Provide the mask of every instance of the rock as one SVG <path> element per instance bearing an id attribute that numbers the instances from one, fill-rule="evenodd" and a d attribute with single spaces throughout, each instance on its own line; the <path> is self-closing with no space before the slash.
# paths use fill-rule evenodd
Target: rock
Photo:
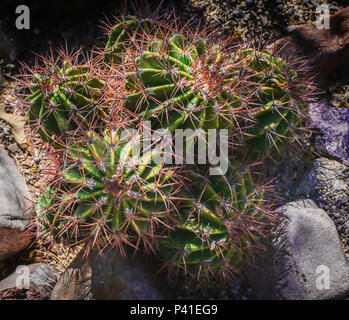
<path id="1" fill-rule="evenodd" d="M 56 283 L 59 278 L 58 272 L 50 266 L 43 263 L 37 263 L 26 266 L 18 266 L 15 272 L 0 282 L 0 292 L 10 289 L 27 290 L 34 289 L 39 291 L 42 299 L 49 299 L 51 295 L 53 289 Z"/>
<path id="2" fill-rule="evenodd" d="M 34 288 L 35 287 L 30 287 L 28 290 L 26 289 L 9 288 L 0 292 L 0 300 L 48 300 L 47 297 L 43 296 L 40 291 Z"/>
<path id="3" fill-rule="evenodd" d="M 340 161 L 349 166 L 349 109 L 332 107 L 323 104 L 313 103 L 309 105 L 310 126 L 316 128 L 321 132 L 315 138 L 315 144 L 316 150 L 320 155 L 329 156 L 336 158 Z"/>
<path id="4" fill-rule="evenodd" d="M 7 154 L 0 146 L 0 230 L 0 261 L 4 260 L 26 247 L 30 244 L 30 237 L 25 233 L 25 229 L 28 225 L 32 217 L 32 208 L 31 195 L 27 187 L 23 178 L 18 171 L 14 163 Z"/>
<path id="5" fill-rule="evenodd" d="M 262 253 L 256 263 L 257 267 L 249 271 L 249 281 L 257 299 L 293 300 L 341 299 L 349 295 L 349 264 L 342 249 L 334 223 L 322 209 L 318 208 L 312 200 L 307 199 L 291 202 L 280 208 L 281 219 L 280 223 L 272 233 L 272 237 L 267 250 Z"/>
<path id="6" fill-rule="evenodd" d="M 19 148 L 17 144 L 15 143 L 13 143 L 8 146 L 8 150 L 12 153 L 15 153 L 19 151 Z"/>
<path id="7" fill-rule="evenodd" d="M 319 80 L 326 80 L 328 74 L 335 72 L 345 67 L 349 67 L 348 63 L 349 59 L 349 6 L 329 17 L 329 21 L 330 29 L 319 29 L 314 25 L 301 25 L 294 29 L 286 36 L 273 43 L 270 47 L 289 56 L 306 56 L 310 58 L 310 64 L 315 67 L 315 72 L 317 73 Z"/>
<path id="8" fill-rule="evenodd" d="M 143 259 L 139 255 L 128 254 L 128 258 L 126 259 L 114 251 L 107 253 L 104 257 L 93 252 L 86 262 L 82 257 L 82 253 L 73 261 L 71 265 L 63 275 L 52 292 L 51 300 L 150 300 L 159 300 L 171 298 L 171 290 L 165 285 L 166 281 L 162 280 L 160 276 L 156 275 L 150 266 L 144 263 Z"/>
<path id="9" fill-rule="evenodd" d="M 301 197 L 301 196 L 313 199 L 313 200 L 320 201 L 329 205 L 330 201 L 342 203 L 344 197 L 346 197 L 346 193 L 349 187 L 349 168 L 337 161 L 324 158 L 318 158 L 313 163 L 313 164 L 300 180 L 301 181 L 293 193 L 297 197 Z M 347 206 L 347 203 L 343 204 Z"/>

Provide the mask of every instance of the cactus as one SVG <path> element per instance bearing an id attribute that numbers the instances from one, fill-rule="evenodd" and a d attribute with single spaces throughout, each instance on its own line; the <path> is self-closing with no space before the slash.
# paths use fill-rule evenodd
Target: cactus
<path id="1" fill-rule="evenodd" d="M 61 55 L 58 60 L 46 59 L 43 67 L 35 67 L 27 78 L 32 94 L 26 99 L 30 101 L 29 119 L 44 141 L 54 141 L 70 134 L 71 139 L 60 139 L 63 149 L 55 150 L 62 165 L 39 199 L 36 206 L 39 228 L 44 236 L 49 236 L 56 241 L 63 240 L 69 245 L 87 243 L 86 255 L 93 246 L 102 252 L 106 246 L 115 246 L 124 253 L 124 245 L 159 253 L 170 271 L 183 272 L 190 279 L 198 279 L 206 283 L 211 279 L 229 279 L 237 275 L 267 228 L 273 223 L 272 204 L 264 196 L 269 187 L 255 184 L 250 166 L 245 164 L 246 154 L 268 155 L 280 149 L 293 138 L 295 129 L 302 120 L 302 99 L 307 100 L 307 95 L 301 98 L 298 67 L 267 50 L 246 49 L 243 45 L 230 46 L 229 40 L 219 40 L 212 35 L 189 30 L 188 25 L 180 26 L 177 20 L 161 21 L 150 17 L 140 19 L 136 16 L 128 16 L 109 29 L 109 38 L 102 55 L 86 65 L 77 64 L 77 59 Z M 177 129 L 203 129 L 204 140 L 209 129 L 229 129 L 232 137 L 240 137 L 230 145 L 240 145 L 233 156 L 240 156 L 241 164 L 230 162 L 228 172 L 221 176 L 210 175 L 204 170 L 187 166 L 184 174 L 164 162 L 156 163 L 153 158 L 160 155 L 158 150 L 142 152 L 133 148 L 134 139 L 121 139 L 118 131 L 112 130 L 117 123 L 124 125 L 129 122 L 138 128 L 144 124 L 143 120 L 153 120 L 151 129 L 167 129 L 172 133 Z M 87 131 L 87 125 L 96 118 L 101 103 L 110 109 L 107 118 L 102 117 L 100 123 L 105 131 Z"/>
<path id="2" fill-rule="evenodd" d="M 56 236 L 60 229 L 61 229 L 62 225 L 57 225 L 54 219 L 54 215 L 46 213 L 50 211 L 50 209 L 55 203 L 56 193 L 58 193 L 49 186 L 39 197 L 35 205 L 35 211 L 37 218 L 37 223 L 38 229 L 43 239 L 47 235 L 53 234 L 52 235 Z"/>
<path id="3" fill-rule="evenodd" d="M 125 108 L 137 114 L 140 119 L 154 120 L 154 128 L 164 128 L 172 132 L 178 128 L 231 129 L 241 135 L 249 151 L 264 151 L 268 154 L 278 151 L 295 136 L 295 129 L 299 124 L 303 115 L 301 98 L 306 100 L 310 94 L 301 97 L 301 87 L 297 81 L 298 73 L 292 62 L 288 62 L 268 50 L 244 49 L 241 45 L 229 52 L 227 44 L 223 42 L 213 45 L 197 35 L 185 35 L 169 31 L 163 38 L 144 32 L 139 51 L 135 45 L 133 63 L 128 63 L 124 75 L 125 81 L 124 90 Z M 305 81 L 300 85 L 307 86 Z"/>
<path id="4" fill-rule="evenodd" d="M 153 33 L 157 31 L 158 26 L 154 19 L 150 18 L 143 18 L 141 19 L 134 16 L 128 16 L 120 20 L 119 19 L 117 24 L 108 30 L 108 40 L 105 47 L 105 60 L 109 63 L 113 63 L 115 64 L 120 63 L 125 59 L 125 55 L 128 49 L 132 48 L 132 46 L 136 44 L 138 40 L 142 37 L 143 33 Z"/>
<path id="5" fill-rule="evenodd" d="M 139 52 L 134 54 L 135 58 L 125 75 L 125 107 L 138 115 L 142 119 L 150 119 L 157 122 L 156 126 L 167 129 L 171 132 L 178 128 L 189 128 L 228 129 L 234 127 L 236 114 L 241 110 L 241 97 L 235 95 L 232 89 L 235 82 L 229 78 L 229 74 L 226 69 L 228 62 L 220 46 L 209 46 L 208 42 L 197 35 L 193 35 L 194 41 L 182 34 L 167 32 L 162 39 L 155 35 L 145 34 L 142 43 L 146 43 Z"/>
<path id="6" fill-rule="evenodd" d="M 243 60 L 244 71 L 250 74 L 249 79 L 250 85 L 246 86 L 253 93 L 250 98 L 249 115 L 254 121 L 247 123 L 240 123 L 243 135 L 243 139 L 249 152 L 256 152 L 260 155 L 268 155 L 277 152 L 281 149 L 288 143 L 293 140 L 296 134 L 295 130 L 300 123 L 303 117 L 302 103 L 300 97 L 299 88 L 295 83 L 298 75 L 291 64 L 267 50 L 259 51 L 252 49 L 246 49 L 239 52 Z M 306 85 L 305 81 L 302 85 Z M 307 98 L 306 94 L 303 98 Z"/>
<path id="7" fill-rule="evenodd" d="M 34 132 L 38 133 L 43 141 L 50 142 L 56 142 L 60 138 L 68 135 L 82 125 L 88 126 L 96 117 L 99 110 L 99 106 L 104 82 L 96 77 L 92 71 L 96 66 L 90 62 L 86 64 L 80 64 L 76 61 L 79 54 L 79 50 L 72 57 L 61 51 L 56 59 L 51 59 L 42 57 L 43 64 L 34 66 L 28 73 L 24 75 L 24 85 L 29 87 L 31 94 L 26 96 L 25 111 L 28 113 L 29 123 Z"/>
<path id="8" fill-rule="evenodd" d="M 160 239 L 160 252 L 170 272 L 181 272 L 186 275 L 188 279 L 193 279 L 205 281 L 215 279 L 219 280 L 232 278 L 240 271 L 239 267 L 246 259 L 262 235 L 266 223 L 271 223 L 273 219 L 263 199 L 263 193 L 268 189 L 264 186 L 257 188 L 252 181 L 249 167 L 242 169 L 241 165 L 231 163 L 225 176 L 205 176 L 192 172 L 188 175 L 191 183 L 186 191 L 190 194 L 183 203 L 182 217 L 175 229 L 168 238 Z"/>
<path id="9" fill-rule="evenodd" d="M 180 181 L 176 177 L 174 168 L 164 167 L 163 163 L 157 164 L 153 160 L 158 151 L 152 150 L 142 155 L 135 151 L 132 140 L 126 143 L 124 139 L 120 139 L 117 133 L 107 130 L 102 136 L 90 132 L 85 142 L 81 141 L 67 148 L 66 159 L 62 171 L 39 201 L 37 210 L 40 214 L 41 224 L 57 239 L 64 239 L 70 244 L 85 242 L 89 244 L 88 248 L 96 247 L 101 248 L 108 244 L 117 246 L 122 249 L 123 244 L 131 245 L 137 248 L 141 245 L 146 249 L 153 249 L 154 239 L 166 232 L 170 215 L 175 215 L 176 208 L 173 203 Z M 51 222 L 49 229 L 46 222 Z"/>

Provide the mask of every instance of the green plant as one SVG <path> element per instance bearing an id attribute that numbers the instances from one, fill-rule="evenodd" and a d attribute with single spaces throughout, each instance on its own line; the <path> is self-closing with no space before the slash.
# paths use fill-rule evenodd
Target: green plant
<path id="1" fill-rule="evenodd" d="M 219 128 L 233 128 L 236 116 L 241 110 L 241 97 L 235 94 L 233 88 L 235 81 L 229 78 L 227 60 L 220 46 L 210 46 L 206 40 L 197 35 L 187 36 L 169 31 L 160 38 L 156 35 L 146 34 L 142 41 L 147 44 L 140 47 L 140 51 L 134 53 L 134 60 L 130 63 L 125 76 L 125 107 L 135 113 L 142 119 L 154 120 L 159 127 L 173 131 L 178 128 L 204 128 L 208 129 Z"/>
<path id="2" fill-rule="evenodd" d="M 31 94 L 25 96 L 24 102 L 25 111 L 28 115 L 29 125 L 34 133 L 38 133 L 43 141 L 56 143 L 59 139 L 73 134 L 78 127 L 83 126 L 86 128 L 94 121 L 101 110 L 100 105 L 104 84 L 94 73 L 97 67 L 92 61 L 88 61 L 84 64 L 78 63 L 79 51 L 70 56 L 61 50 L 57 58 L 49 57 L 47 58 L 41 57 L 41 64 L 37 64 L 32 68 L 26 67 L 29 72 L 23 74 L 21 80 L 24 86 L 29 87 Z"/>
<path id="3" fill-rule="evenodd" d="M 240 165 L 231 163 L 227 174 L 223 176 L 217 176 L 201 175 L 192 171 L 187 175 L 190 182 L 187 192 L 186 200 L 182 202 L 181 219 L 167 239 L 160 239 L 160 252 L 170 270 L 184 273 L 190 279 L 203 280 L 203 282 L 214 279 L 224 280 L 232 278 L 242 270 L 238 269 L 261 240 L 265 226 L 271 224 L 273 217 L 263 196 L 268 187 L 264 186 L 256 187 L 252 180 L 249 167 L 244 168 Z"/>
<path id="4" fill-rule="evenodd" d="M 154 157 L 160 153 L 154 150 L 142 154 L 134 145 L 135 141 L 128 136 L 126 140 L 120 139 L 116 132 L 108 130 L 102 135 L 90 132 L 84 140 L 67 147 L 63 169 L 52 180 L 48 190 L 39 199 L 37 208 L 38 218 L 46 233 L 53 236 L 56 240 L 65 239 L 69 245 L 83 242 L 88 244 L 88 248 L 96 247 L 100 249 L 107 245 L 114 245 L 122 249 L 122 244 L 128 244 L 137 248 L 141 245 L 152 250 L 155 239 L 163 235 L 169 227 L 170 216 L 176 215 L 175 198 L 181 182 L 176 178 L 175 169 L 154 162 Z"/>
<path id="5" fill-rule="evenodd" d="M 294 139 L 296 135 L 296 129 L 300 124 L 304 116 L 304 102 L 308 97 L 303 89 L 304 96 L 301 95 L 301 86 L 307 86 L 306 82 L 298 82 L 298 78 L 303 71 L 301 68 L 297 70 L 291 63 L 277 56 L 270 51 L 266 50 L 260 51 L 253 49 L 244 49 L 238 53 L 243 59 L 244 71 L 251 75 L 248 80 L 246 88 L 252 92 L 250 102 L 251 105 L 249 115 L 252 121 L 245 123 L 240 123 L 242 129 L 243 139 L 247 146 L 249 152 L 256 152 L 267 154 L 277 152 L 285 145 Z"/>
<path id="6" fill-rule="evenodd" d="M 140 18 L 136 16 L 127 16 L 108 29 L 108 41 L 101 55 L 85 64 L 79 63 L 75 56 L 60 55 L 58 59 L 43 59 L 43 66 L 36 65 L 24 78 L 32 93 L 25 99 L 31 103 L 28 112 L 31 127 L 45 141 L 59 142 L 60 149 L 52 151 L 57 157 L 59 164 L 36 205 L 39 228 L 42 234 L 57 241 L 64 240 L 69 245 L 87 243 L 86 255 L 94 247 L 101 251 L 108 246 L 115 246 L 124 253 L 123 245 L 159 252 L 170 271 L 182 272 L 190 279 L 198 279 L 206 283 L 213 278 L 221 280 L 232 278 L 241 271 L 241 266 L 260 243 L 260 239 L 273 222 L 272 202 L 264 196 L 270 187 L 255 184 L 251 166 L 247 164 L 245 155 L 256 155 L 262 159 L 280 149 L 295 137 L 295 129 L 300 125 L 303 115 L 303 104 L 312 93 L 302 89 L 311 85 L 300 76 L 305 69 L 294 61 L 283 59 L 269 50 L 250 49 L 241 44 L 232 45 L 229 39 L 221 40 L 212 33 L 195 31 L 190 24 L 181 25 L 177 19 L 159 20 L 152 16 Z M 203 129 L 205 141 L 209 129 L 229 129 L 233 154 L 241 163 L 230 162 L 226 175 L 215 176 L 198 167 L 186 167 L 184 171 L 153 159 L 161 154 L 159 150 L 147 151 L 134 149 L 134 139 L 129 136 L 121 140 L 120 132 L 113 129 L 131 122 L 134 128 L 140 129 L 146 120 L 152 120 L 150 131 L 156 129 L 166 129 L 172 133 L 177 129 Z M 90 124 L 97 118 L 100 126 L 91 130 Z M 102 118 L 98 116 L 102 105 L 107 109 Z M 144 137 L 137 135 L 141 142 Z M 153 146 L 162 142 L 153 142 Z"/>
<path id="7" fill-rule="evenodd" d="M 152 32 L 151 27 L 132 37 L 132 48 L 129 53 L 127 62 L 120 67 L 114 66 L 117 74 L 115 84 L 110 91 L 117 92 L 116 88 L 123 88 L 118 94 L 118 100 L 124 100 L 124 107 L 134 113 L 140 120 L 152 120 L 153 128 L 164 128 L 172 132 L 176 129 L 198 128 L 209 129 L 229 129 L 236 135 L 240 135 L 244 145 L 249 153 L 256 153 L 263 157 L 278 151 L 296 136 L 295 130 L 301 122 L 304 113 L 303 106 L 311 95 L 311 83 L 304 80 L 304 67 L 294 60 L 286 60 L 269 50 L 248 49 L 241 45 L 232 46 L 226 41 L 217 41 L 207 40 L 203 34 L 178 28 L 168 28 L 162 23 L 160 32 Z M 131 40 L 125 31 L 122 40 L 116 41 L 117 45 L 126 47 Z M 245 147 L 238 151 L 246 151 Z"/>
<path id="8" fill-rule="evenodd" d="M 105 56 L 105 60 L 109 63 L 117 64 L 122 62 L 126 60 L 127 52 L 130 49 L 135 45 L 140 38 L 142 38 L 143 33 L 156 33 L 158 26 L 157 22 L 152 18 L 139 18 L 135 16 L 128 16 L 119 20 L 113 27 L 108 27 L 108 40 L 106 44 L 104 52 Z"/>

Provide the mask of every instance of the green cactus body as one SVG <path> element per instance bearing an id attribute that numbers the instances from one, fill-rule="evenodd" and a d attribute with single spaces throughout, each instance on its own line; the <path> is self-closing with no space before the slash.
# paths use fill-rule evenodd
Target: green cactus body
<path id="1" fill-rule="evenodd" d="M 135 61 L 136 69 L 127 73 L 126 89 L 127 95 L 125 104 L 126 108 L 140 115 L 141 119 L 154 119 L 158 127 L 167 129 L 171 132 L 178 128 L 186 129 L 191 128 L 195 129 L 200 128 L 214 128 L 228 129 L 234 127 L 234 112 L 240 108 L 241 104 L 240 97 L 236 96 L 231 89 L 232 81 L 219 69 L 224 69 L 225 60 L 221 56 L 217 47 L 208 48 L 205 40 L 199 39 L 190 42 L 183 35 L 175 34 L 166 41 L 154 37 L 144 51 L 139 54 Z"/>
<path id="2" fill-rule="evenodd" d="M 157 31 L 158 26 L 156 22 L 151 19 L 139 19 L 133 16 L 129 16 L 121 20 L 113 27 L 109 33 L 108 40 L 105 49 L 105 56 L 107 62 L 117 63 L 121 63 L 125 58 L 128 49 L 132 48 L 135 43 L 142 37 L 143 33 L 153 33 Z"/>
<path id="3" fill-rule="evenodd" d="M 253 118 L 254 122 L 248 124 L 244 129 L 244 139 L 250 151 L 264 152 L 270 154 L 278 151 L 294 137 L 294 130 L 299 123 L 301 113 L 300 109 L 297 105 L 296 93 L 290 89 L 290 85 L 297 76 L 295 72 L 291 71 L 285 60 L 276 57 L 270 52 L 266 50 L 262 52 L 250 49 L 241 51 L 241 55 L 244 59 L 244 65 L 252 74 L 249 80 L 252 83 L 251 88 L 251 92 L 256 91 L 251 98 L 254 104 L 250 104 L 250 114 Z"/>
<path id="4" fill-rule="evenodd" d="M 36 213 L 38 229 L 42 237 L 51 236 L 56 238 L 64 225 L 61 221 L 55 219 L 55 215 L 48 213 L 54 210 L 51 209 L 54 208 L 57 198 L 57 191 L 51 188 L 52 187 L 47 187 L 45 191 L 40 196 L 37 201 L 35 205 L 35 213 Z"/>
<path id="5" fill-rule="evenodd" d="M 167 239 L 161 240 L 160 251 L 165 261 L 169 261 L 169 266 L 185 273 L 192 278 L 230 276 L 251 250 L 251 244 L 256 241 L 263 219 L 263 194 L 255 188 L 248 170 L 244 171 L 235 166 L 230 165 L 226 176 L 211 176 L 205 177 L 195 173 L 189 175 L 192 183 L 187 191 L 190 195 L 183 203 L 182 213 L 184 213 L 181 221 Z"/>
<path id="6" fill-rule="evenodd" d="M 161 233 L 166 231 L 166 220 L 170 214 L 174 214 L 173 198 L 176 192 L 176 181 L 174 177 L 174 169 L 166 168 L 161 164 L 156 164 L 153 160 L 157 151 L 151 151 L 141 155 L 132 148 L 132 141 L 126 143 L 121 141 L 116 133 L 107 132 L 102 136 L 90 132 L 88 142 L 74 145 L 67 150 L 67 159 L 62 171 L 61 179 L 54 187 L 55 193 L 49 192 L 43 195 L 44 199 L 39 201 L 39 206 L 55 202 L 48 208 L 39 208 L 41 213 L 50 217 L 44 221 L 55 221 L 55 225 L 59 225 L 62 230 L 60 234 L 71 239 L 75 237 L 79 239 L 90 239 L 94 237 L 100 242 L 111 242 L 115 239 L 127 243 L 142 239 L 147 246 L 156 237 L 157 227 L 161 225 Z M 78 222 L 78 230 L 68 227 Z"/>
<path id="7" fill-rule="evenodd" d="M 88 66 L 83 65 L 79 66 L 74 66 L 65 61 L 62 68 L 46 66 L 46 71 L 34 74 L 34 82 L 30 88 L 32 93 L 28 98 L 31 104 L 29 111 L 29 121 L 35 131 L 39 133 L 42 139 L 47 142 L 52 142 L 58 137 L 62 137 L 70 131 L 74 130 L 78 127 L 77 123 L 88 124 L 89 120 L 96 111 L 96 106 L 101 95 L 104 82 L 91 75 Z"/>

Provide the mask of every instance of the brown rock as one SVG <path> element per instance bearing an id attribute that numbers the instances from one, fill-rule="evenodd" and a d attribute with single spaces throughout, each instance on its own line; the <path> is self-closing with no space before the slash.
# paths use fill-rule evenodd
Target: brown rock
<path id="1" fill-rule="evenodd" d="M 315 67 L 314 70 L 319 81 L 323 82 L 329 74 L 337 71 L 343 68 L 349 68 L 349 6 L 330 17 L 329 25 L 330 29 L 319 29 L 314 25 L 300 25 L 293 30 L 286 36 L 278 40 L 271 45 L 271 48 L 275 49 L 285 55 L 290 56 L 305 56 L 310 59 L 310 65 Z"/>
<path id="2" fill-rule="evenodd" d="M 35 263 L 27 266 L 18 266 L 15 272 L 0 282 L 0 299 L 16 299 L 45 300 L 50 298 L 53 289 L 59 277 L 58 272 L 50 266 L 43 263 Z"/>
<path id="3" fill-rule="evenodd" d="M 0 261 L 4 260 L 8 258 L 26 247 L 30 244 L 30 237 L 24 232 L 31 220 L 32 216 L 32 208 L 31 195 L 27 187 L 23 178 L 18 171 L 13 161 L 7 154 L 5 150 L 0 147 Z"/>

